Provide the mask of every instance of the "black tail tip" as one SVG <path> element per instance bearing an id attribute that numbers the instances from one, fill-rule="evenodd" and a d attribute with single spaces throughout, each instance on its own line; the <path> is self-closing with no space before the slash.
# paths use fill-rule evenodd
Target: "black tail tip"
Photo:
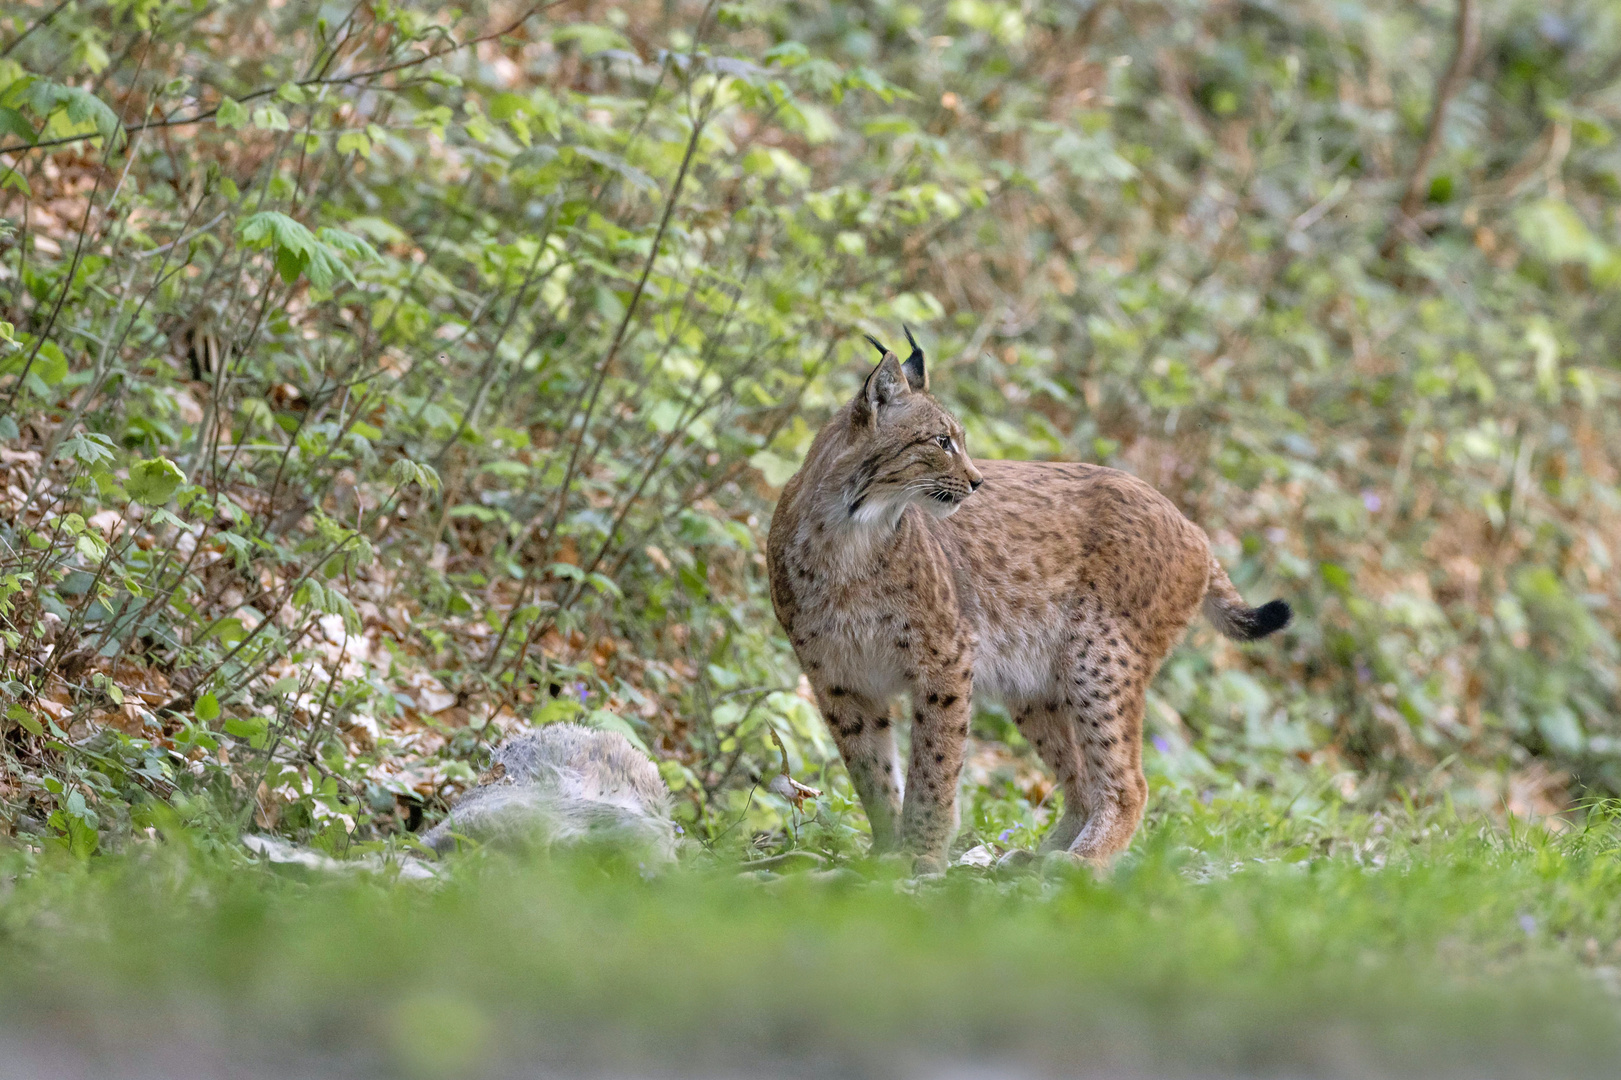
<path id="1" fill-rule="evenodd" d="M 1255 640 L 1265 637 L 1287 626 L 1292 618 L 1292 609 L 1285 600 L 1275 599 L 1254 610 L 1246 621 L 1246 640 Z"/>

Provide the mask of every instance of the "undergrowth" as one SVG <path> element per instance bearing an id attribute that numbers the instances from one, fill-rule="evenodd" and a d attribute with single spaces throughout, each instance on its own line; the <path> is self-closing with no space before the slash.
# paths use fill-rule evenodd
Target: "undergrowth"
<path id="1" fill-rule="evenodd" d="M 626 733 L 658 756 L 685 828 L 708 839 L 734 829 L 772 851 L 794 839 L 795 809 L 762 788 L 780 759 L 825 790 L 828 834 L 863 828 L 768 606 L 761 543 L 773 500 L 823 418 L 857 387 L 867 365 L 859 335 L 914 327 L 975 455 L 1110 463 L 1161 488 L 1203 526 L 1245 594 L 1288 597 L 1299 617 L 1278 639 L 1244 650 L 1197 628 L 1150 696 L 1150 756 L 1164 773 L 1212 789 L 1329 771 L 1367 808 L 1404 793 L 1534 817 L 1621 789 L 1617 478 L 1616 11 L 1602 2 L 1480 4 L 1483 46 L 1464 80 L 1443 80 L 1455 26 L 1433 5 L 1074 3 L 382 3 L 27 0 L 0 15 L 0 833 L 89 855 L 138 843 L 141 807 L 161 801 L 228 840 L 249 828 L 337 852 L 422 830 L 476 774 L 488 745 L 519 726 L 568 718 Z M 1040 809 L 1048 797 L 1005 717 L 986 709 L 976 732 L 1011 751 L 974 774 Z"/>
<path id="2" fill-rule="evenodd" d="M 1046 876 L 957 867 L 938 880 L 897 878 L 885 866 L 847 861 L 835 872 L 738 874 L 733 863 L 692 852 L 682 868 L 654 877 L 602 855 L 530 864 L 477 855 L 452 862 L 438 881 L 280 876 L 165 820 L 153 841 L 85 867 L 57 854 L 5 857 L 6 900 L 0 908 L 0 991 L 11 1004 L 12 1028 L 137 1049 L 171 1037 L 226 1047 L 247 1061 L 276 1056 L 286 1045 L 421 1076 L 495 1075 L 517 1065 L 833 1067 L 875 1071 L 902 1058 L 1007 1061 L 1070 1072 L 1163 1068 L 1173 1074 L 1295 1070 L 1321 1075 L 1600 1075 L 1621 1045 L 1621 810 L 1595 804 L 1579 830 L 1503 829 L 1440 809 L 1369 815 L 1243 796 L 1166 800 L 1156 807 L 1144 839 L 1108 876 L 1050 868 Z"/>

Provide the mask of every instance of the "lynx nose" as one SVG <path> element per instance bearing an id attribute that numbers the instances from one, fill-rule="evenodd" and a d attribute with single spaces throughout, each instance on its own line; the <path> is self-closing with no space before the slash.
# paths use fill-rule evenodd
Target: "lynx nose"
<path id="1" fill-rule="evenodd" d="M 971 491 L 976 491 L 983 484 L 983 477 L 976 477 L 970 481 L 970 485 Z"/>

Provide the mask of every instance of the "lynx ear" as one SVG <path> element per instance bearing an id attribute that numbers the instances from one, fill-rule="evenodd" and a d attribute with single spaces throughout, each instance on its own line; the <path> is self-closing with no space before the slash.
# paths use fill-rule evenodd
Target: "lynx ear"
<path id="1" fill-rule="evenodd" d="M 914 339 L 910 329 L 903 324 L 907 340 L 913 349 L 902 366 L 909 386 L 913 391 L 928 392 L 928 378 L 925 366 L 924 352 Z"/>
<path id="2" fill-rule="evenodd" d="M 874 422 L 879 410 L 912 393 L 901 363 L 894 353 L 886 352 L 879 363 L 868 376 L 859 400 L 862 408 L 858 411 L 862 418 Z"/>

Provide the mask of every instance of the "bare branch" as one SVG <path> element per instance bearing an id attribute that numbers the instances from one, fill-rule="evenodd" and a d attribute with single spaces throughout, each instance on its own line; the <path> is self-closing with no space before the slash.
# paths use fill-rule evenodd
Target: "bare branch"
<path id="1" fill-rule="evenodd" d="M 1451 103 L 1467 82 L 1479 49 L 1480 35 L 1480 10 L 1476 0 L 1458 0 L 1455 21 L 1455 49 L 1450 62 L 1437 85 L 1425 136 L 1414 162 L 1401 200 L 1390 222 L 1380 249 L 1380 257 L 1389 259 L 1396 250 L 1427 195 L 1429 169 L 1440 148 L 1445 122 Z"/>

